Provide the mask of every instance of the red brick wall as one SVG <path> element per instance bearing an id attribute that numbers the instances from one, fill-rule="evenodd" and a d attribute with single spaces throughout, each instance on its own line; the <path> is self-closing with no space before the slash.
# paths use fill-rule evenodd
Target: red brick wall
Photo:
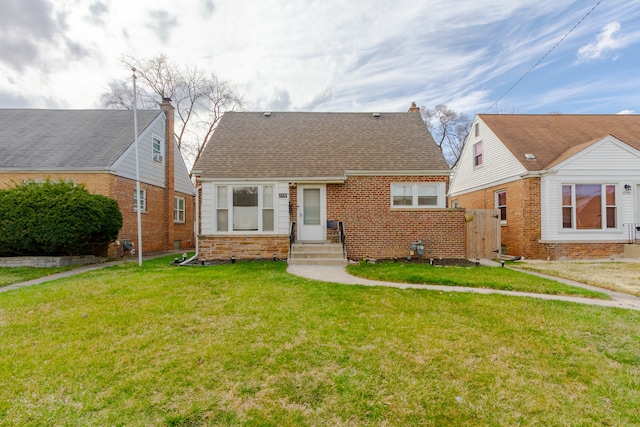
<path id="1" fill-rule="evenodd" d="M 447 209 L 391 209 L 390 204 L 390 183 L 411 182 L 448 182 L 448 177 L 416 176 L 349 176 L 345 184 L 327 184 L 327 220 L 343 221 L 345 227 L 347 256 L 351 259 L 360 259 L 364 257 L 383 258 L 404 257 L 408 256 L 410 243 L 422 239 L 425 243 L 425 258 L 466 258 L 466 224 L 463 211 Z"/>
<path id="2" fill-rule="evenodd" d="M 13 174 L 1 173 L 0 178 L 0 189 L 12 187 L 16 183 L 20 184 L 25 180 L 31 179 L 36 180 L 68 180 L 84 184 L 89 192 L 96 194 L 101 194 L 113 198 L 117 201 L 123 216 L 123 226 L 118 236 L 118 240 L 128 239 L 134 242 L 137 250 L 137 219 L 136 214 L 133 210 L 133 197 L 135 186 L 135 181 L 106 173 L 17 173 Z M 169 250 L 173 249 L 173 240 L 181 240 L 181 249 L 194 248 L 193 222 L 195 210 L 193 204 L 193 197 L 185 194 L 178 194 L 185 198 L 185 224 L 173 224 L 173 196 L 170 202 L 170 213 L 165 213 L 166 202 L 165 189 L 141 183 L 141 189 L 147 189 L 147 212 L 142 214 L 143 246 L 143 253 Z M 108 256 L 115 257 L 122 255 L 122 246 L 117 247 L 112 244 L 109 249 Z M 172 240 L 168 240 L 167 229 L 172 229 Z"/>
<path id="3" fill-rule="evenodd" d="M 457 199 L 459 207 L 473 209 L 495 209 L 495 192 L 499 190 L 507 190 L 507 225 L 500 228 L 502 244 L 506 247 L 506 253 L 531 259 L 606 259 L 613 255 L 621 255 L 623 251 L 623 243 L 539 243 L 541 236 L 541 214 L 540 193 L 541 189 L 539 177 L 533 177 L 477 191 L 452 198 L 451 202 Z"/>

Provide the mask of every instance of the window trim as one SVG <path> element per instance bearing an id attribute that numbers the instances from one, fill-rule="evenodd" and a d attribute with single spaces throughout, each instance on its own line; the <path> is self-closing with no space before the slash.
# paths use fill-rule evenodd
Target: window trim
<path id="1" fill-rule="evenodd" d="M 614 183 L 600 182 L 575 182 L 571 183 L 560 183 L 560 231 L 572 233 L 582 233 L 608 231 L 620 231 L 620 222 L 618 217 L 620 210 L 618 191 L 619 185 Z M 578 228 L 577 224 L 576 193 L 576 186 L 581 185 L 600 185 L 600 211 L 601 223 L 599 228 Z M 571 209 L 570 227 L 564 227 L 564 209 Z M 614 205 L 607 205 L 607 188 L 613 187 Z M 565 205 L 563 193 L 565 187 L 570 187 L 570 205 Z M 608 216 L 607 213 L 610 208 L 614 210 L 613 218 L 614 224 L 610 227 L 607 220 Z"/>
<path id="2" fill-rule="evenodd" d="M 141 213 L 146 213 L 147 211 L 147 191 L 148 190 L 140 188 L 140 193 L 142 196 L 142 208 Z M 138 204 L 136 195 L 137 191 L 134 187 L 133 194 L 133 212 L 137 212 L 137 206 Z"/>
<path id="3" fill-rule="evenodd" d="M 244 183 L 220 183 L 215 185 L 214 196 L 213 200 L 215 204 L 213 222 L 215 233 L 242 234 L 273 234 L 277 233 L 278 227 L 278 209 L 277 190 L 278 188 L 276 183 L 254 183 L 250 182 Z M 258 230 L 234 230 L 233 220 L 234 216 L 233 193 L 234 188 L 242 188 L 244 187 L 258 187 L 258 203 L 257 207 L 258 213 L 257 222 Z M 272 230 L 265 230 L 264 223 L 264 217 L 265 211 L 271 211 L 273 219 Z M 219 230 L 219 213 L 226 210 L 226 220 L 227 230 Z M 264 191 L 265 187 L 272 187 L 271 201 L 272 200 L 271 206 L 265 206 Z M 226 195 L 224 195 L 225 206 L 219 206 L 219 188 L 225 187 Z"/>
<path id="4" fill-rule="evenodd" d="M 500 211 L 500 219 L 501 225 L 507 225 L 507 201 L 506 199 L 507 195 L 507 191 L 506 189 L 502 189 L 500 190 L 496 190 L 494 193 L 494 203 L 495 209 L 501 210 Z M 500 205 L 499 199 L 500 194 L 504 194 L 505 196 L 505 203 L 504 205 Z M 502 218 L 502 214 L 504 213 L 504 219 Z M 504 207 L 504 211 L 503 210 Z"/>
<path id="5" fill-rule="evenodd" d="M 174 196 L 174 223 L 179 223 L 181 224 L 186 222 L 186 202 L 185 198 L 177 196 Z M 182 209 L 180 209 L 180 204 L 182 204 Z M 182 217 L 180 220 L 180 212 Z M 178 204 L 176 207 L 176 202 L 178 202 Z"/>
<path id="6" fill-rule="evenodd" d="M 157 163 L 164 164 L 164 145 L 161 137 L 159 137 L 152 133 L 151 143 L 152 142 L 151 146 L 152 150 L 152 160 Z M 157 151 L 154 145 L 157 140 L 159 148 Z"/>
<path id="7" fill-rule="evenodd" d="M 476 168 L 482 167 L 483 163 L 483 143 L 484 142 L 480 141 L 472 145 L 473 153 L 473 167 Z M 478 146 L 480 149 L 478 154 L 477 150 Z"/>
<path id="8" fill-rule="evenodd" d="M 444 195 L 445 183 L 441 182 L 392 182 L 390 185 L 390 208 L 394 210 L 411 209 L 439 209 L 446 208 L 446 198 Z M 411 186 L 411 195 L 412 201 L 411 205 L 394 205 L 394 187 L 401 187 Z M 435 187 L 436 193 L 436 205 L 419 205 L 419 194 L 418 189 L 422 186 Z"/>

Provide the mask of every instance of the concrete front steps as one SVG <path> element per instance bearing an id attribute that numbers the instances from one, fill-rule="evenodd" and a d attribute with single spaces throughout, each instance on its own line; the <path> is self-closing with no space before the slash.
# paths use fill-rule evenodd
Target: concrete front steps
<path id="1" fill-rule="evenodd" d="M 293 265 L 322 265 L 343 266 L 348 263 L 343 253 L 343 248 L 341 244 L 327 243 L 299 243 L 292 244 L 290 255 L 288 260 L 288 264 Z"/>

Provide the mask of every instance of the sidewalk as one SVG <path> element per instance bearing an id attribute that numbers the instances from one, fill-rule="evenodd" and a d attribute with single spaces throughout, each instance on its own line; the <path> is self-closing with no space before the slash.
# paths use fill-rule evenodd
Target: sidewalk
<path id="1" fill-rule="evenodd" d="M 555 277 L 529 271 L 517 270 L 524 273 L 546 278 L 570 285 L 592 290 L 609 295 L 612 300 L 601 300 L 588 298 L 509 291 L 481 288 L 435 285 L 427 285 L 376 281 L 353 276 L 347 273 L 345 267 L 335 266 L 290 265 L 287 269 L 288 273 L 302 277 L 320 281 L 339 283 L 349 285 L 376 286 L 394 287 L 400 289 L 417 289 L 432 290 L 444 292 L 459 292 L 485 294 L 495 294 L 561 301 L 608 307 L 613 307 L 640 311 L 640 298 L 634 296 Z M 491 261 L 482 261 L 483 265 L 499 265 Z"/>
<path id="2" fill-rule="evenodd" d="M 24 287 L 35 285 L 55 280 L 72 276 L 86 272 L 121 264 L 128 263 L 138 262 L 137 254 L 135 257 L 128 257 L 123 259 L 95 264 L 91 264 L 47 276 L 40 277 L 35 279 L 19 283 L 8 285 L 4 287 L 0 287 L 0 293 L 6 292 Z M 142 259 L 144 261 L 160 257 L 183 253 L 186 251 L 170 251 L 167 252 L 143 254 Z"/>

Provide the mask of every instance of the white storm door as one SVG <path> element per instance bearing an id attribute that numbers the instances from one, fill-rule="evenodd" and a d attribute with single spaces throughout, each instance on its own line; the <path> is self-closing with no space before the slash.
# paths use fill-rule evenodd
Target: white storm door
<path id="1" fill-rule="evenodd" d="M 298 235 L 297 240 L 308 241 L 321 241 L 325 240 L 326 211 L 326 189 L 325 185 L 299 185 L 297 190 L 298 212 L 298 216 L 297 220 L 298 226 Z"/>

